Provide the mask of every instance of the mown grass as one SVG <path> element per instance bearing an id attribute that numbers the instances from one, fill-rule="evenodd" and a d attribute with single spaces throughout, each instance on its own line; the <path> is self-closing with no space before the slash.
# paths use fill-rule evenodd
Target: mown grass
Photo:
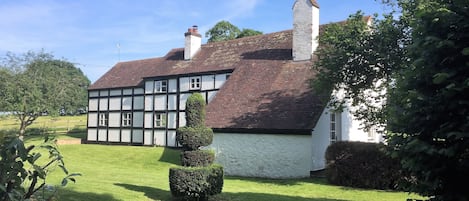
<path id="1" fill-rule="evenodd" d="M 73 145 L 58 145 L 66 164 L 70 172 L 82 173 L 75 183 L 71 183 L 63 188 L 59 188 L 58 200 L 69 201 L 116 201 L 120 200 L 129 201 L 171 200 L 168 176 L 169 168 L 180 164 L 179 158 L 180 154 L 179 150 L 160 147 L 113 146 L 82 144 Z M 402 192 L 362 189 L 352 188 L 330 185 L 323 179 L 282 179 L 276 180 L 270 179 L 233 177 L 226 176 L 224 182 L 223 193 L 212 198 L 212 200 L 227 201 L 343 201 L 374 201 L 378 200 L 391 201 L 402 201 L 408 198 L 418 199 L 422 197 Z M 46 180 L 48 184 L 59 185 L 63 175 L 57 167 Z M 42 139 L 42 136 L 31 136 L 25 139 L 27 144 L 39 144 Z M 85 133 L 80 134 L 59 134 L 57 138 L 77 138 L 84 137 Z"/>

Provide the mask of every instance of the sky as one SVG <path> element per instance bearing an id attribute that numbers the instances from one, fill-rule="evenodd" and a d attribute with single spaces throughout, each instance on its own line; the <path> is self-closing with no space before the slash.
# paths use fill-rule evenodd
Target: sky
<path id="1" fill-rule="evenodd" d="M 0 0 L 0 57 L 4 57 L 9 52 L 20 55 L 29 51 L 38 52 L 42 50 L 52 54 L 59 59 L 64 59 L 76 64 L 93 83 L 120 61 L 127 61 L 164 56 L 170 49 L 184 47 L 184 34 L 190 26 L 197 25 L 203 37 L 202 42 L 207 43 L 204 33 L 218 22 L 224 20 L 228 21 L 241 29 L 248 28 L 268 33 L 292 29 L 292 6 L 295 0 L 199 0 L 195 1 L 187 0 Z M 360 9 L 367 15 L 378 14 L 388 10 L 377 0 L 317 0 L 320 6 L 320 24 L 324 24 L 343 20 Z"/>

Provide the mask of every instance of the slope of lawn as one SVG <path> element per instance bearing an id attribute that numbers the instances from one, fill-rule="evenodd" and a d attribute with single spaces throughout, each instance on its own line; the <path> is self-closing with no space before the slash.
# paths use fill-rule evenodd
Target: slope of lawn
<path id="1" fill-rule="evenodd" d="M 69 183 L 65 188 L 59 188 L 58 201 L 134 201 L 171 200 L 168 176 L 169 168 L 179 165 L 179 151 L 174 149 L 158 147 L 116 146 L 82 144 L 58 145 L 66 164 L 70 172 L 82 173 L 75 183 Z M 374 201 L 378 200 L 391 201 L 403 201 L 409 198 L 420 199 L 421 197 L 403 192 L 399 192 L 359 189 L 330 185 L 323 179 L 285 179 L 279 180 L 252 178 L 225 177 L 224 192 L 211 200 L 228 201 L 342 201 L 348 200 L 363 201 Z M 47 183 L 53 185 L 59 185 L 63 175 L 58 167 L 47 177 Z M 39 144 L 43 137 L 37 136 L 26 138 L 26 144 Z M 77 134 L 59 134 L 57 138 L 83 138 L 84 133 Z M 43 153 L 43 160 L 47 157 L 47 153 Z M 0 122 L 0 129 L 3 127 Z"/>

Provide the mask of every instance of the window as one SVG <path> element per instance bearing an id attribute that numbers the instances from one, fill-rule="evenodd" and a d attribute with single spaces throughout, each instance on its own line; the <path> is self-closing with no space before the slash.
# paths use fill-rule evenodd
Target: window
<path id="1" fill-rule="evenodd" d="M 123 113 L 122 114 L 122 126 L 126 127 L 130 127 L 131 126 L 132 118 L 132 113 L 130 112 L 125 112 Z"/>
<path id="2" fill-rule="evenodd" d="M 330 137 L 331 143 L 333 143 L 337 141 L 337 137 L 336 122 L 336 114 L 335 112 L 331 112 L 330 115 Z"/>
<path id="3" fill-rule="evenodd" d="M 196 90 L 201 88 L 201 77 L 191 77 L 190 80 L 190 90 Z"/>
<path id="4" fill-rule="evenodd" d="M 167 81 L 165 80 L 161 81 L 156 81 L 155 84 L 155 92 L 162 93 L 167 91 Z"/>
<path id="5" fill-rule="evenodd" d="M 166 126 L 166 114 L 164 113 L 155 113 L 155 118 L 154 127 L 157 128 L 161 128 Z"/>
<path id="6" fill-rule="evenodd" d="M 376 126 L 371 126 L 367 131 L 368 142 L 369 141 L 375 141 L 376 137 L 376 135 L 377 131 Z"/>
<path id="7" fill-rule="evenodd" d="M 231 73 L 227 73 L 229 74 L 226 74 L 226 80 L 228 80 L 231 75 Z"/>
<path id="8" fill-rule="evenodd" d="M 99 113 L 99 117 L 98 122 L 99 122 L 99 126 L 107 126 L 108 124 L 108 113 Z"/>

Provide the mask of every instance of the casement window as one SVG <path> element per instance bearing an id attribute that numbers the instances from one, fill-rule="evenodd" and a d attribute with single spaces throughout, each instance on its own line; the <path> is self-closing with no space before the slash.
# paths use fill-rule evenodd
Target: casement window
<path id="1" fill-rule="evenodd" d="M 155 113 L 154 123 L 154 127 L 157 128 L 162 128 L 166 126 L 166 114 L 164 113 Z"/>
<path id="2" fill-rule="evenodd" d="M 192 90 L 197 90 L 201 88 L 201 78 L 200 76 L 198 77 L 192 77 L 191 76 L 190 81 L 189 85 L 190 83 L 189 89 Z"/>
<path id="3" fill-rule="evenodd" d="M 371 126 L 367 131 L 368 142 L 369 141 L 375 141 L 376 137 L 376 135 L 377 131 L 376 126 Z"/>
<path id="4" fill-rule="evenodd" d="M 163 93 L 167 92 L 167 81 L 165 80 L 161 80 L 163 81 L 155 81 L 155 92 L 158 93 Z"/>
<path id="5" fill-rule="evenodd" d="M 99 122 L 99 126 L 108 126 L 108 121 L 109 115 L 106 111 L 106 113 L 99 113 L 98 122 Z"/>
<path id="6" fill-rule="evenodd" d="M 122 126 L 125 127 L 129 127 L 131 126 L 132 118 L 132 113 L 130 112 L 125 112 L 123 113 L 122 114 Z"/>
<path id="7" fill-rule="evenodd" d="M 340 113 L 332 111 L 331 110 L 329 117 L 330 115 L 330 139 L 331 143 L 333 143 L 341 140 L 341 126 L 340 121 L 341 123 Z"/>

